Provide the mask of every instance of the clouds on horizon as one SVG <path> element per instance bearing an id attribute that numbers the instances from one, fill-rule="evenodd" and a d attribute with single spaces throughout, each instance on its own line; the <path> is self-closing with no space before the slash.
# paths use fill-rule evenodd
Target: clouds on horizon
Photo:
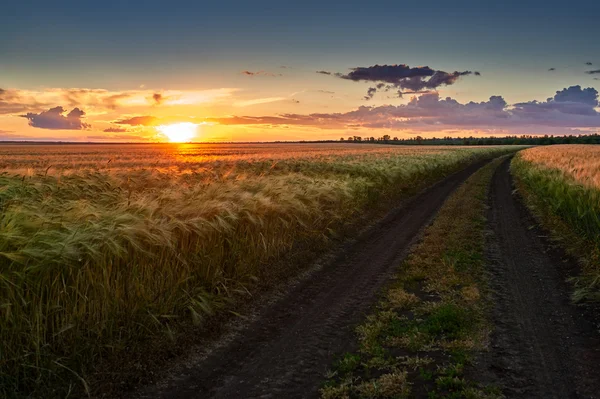
<path id="1" fill-rule="evenodd" d="M 234 116 L 222 118 L 210 118 L 206 121 L 228 125 L 291 125 L 346 129 L 370 128 L 423 131 L 437 131 L 456 128 L 463 129 L 497 130 L 519 132 L 550 130 L 554 132 L 562 129 L 565 133 L 575 128 L 600 128 L 600 114 L 596 109 L 598 105 L 598 91 L 593 88 L 582 89 L 581 86 L 572 86 L 559 91 L 545 101 L 531 101 L 510 105 L 500 96 L 491 96 L 488 101 L 461 103 L 449 97 L 443 98 L 436 91 L 413 97 L 406 105 L 387 105 L 374 107 L 362 106 L 353 111 L 342 113 L 286 114 L 274 116 Z"/>
<path id="2" fill-rule="evenodd" d="M 64 115 L 66 111 L 62 106 L 58 106 L 45 111 L 43 111 L 37 114 L 31 112 L 21 116 L 29 120 L 29 125 L 36 128 L 56 130 L 81 130 L 90 128 L 91 126 L 82 120 L 86 113 L 78 108 L 72 109 L 68 114 Z"/>

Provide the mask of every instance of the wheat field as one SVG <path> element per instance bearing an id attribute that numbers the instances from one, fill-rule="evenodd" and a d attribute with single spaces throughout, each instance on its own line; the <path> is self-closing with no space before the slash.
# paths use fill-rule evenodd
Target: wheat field
<path id="1" fill-rule="evenodd" d="M 325 248 L 331 237 L 358 217 L 392 199 L 402 198 L 473 161 L 514 151 L 506 147 L 459 148 L 342 144 L 286 144 L 210 145 L 1 145 L 0 155 L 0 392 L 30 391 L 52 383 L 68 390 L 83 385 L 96 365 L 108 356 L 126 352 L 134 341 L 157 336 L 172 340 L 178 323 L 202 323 L 204 318 L 237 293 L 247 292 L 255 281 L 267 281 L 274 272 L 273 263 L 304 244 Z"/>
<path id="2" fill-rule="evenodd" d="M 583 266 L 583 275 L 577 278 L 577 288 L 574 295 L 574 300 L 600 299 L 600 147 L 595 145 L 556 145 L 552 146 L 530 148 L 517 154 L 512 163 L 511 168 L 526 195 L 550 230 L 554 231 L 575 256 L 581 258 Z"/>

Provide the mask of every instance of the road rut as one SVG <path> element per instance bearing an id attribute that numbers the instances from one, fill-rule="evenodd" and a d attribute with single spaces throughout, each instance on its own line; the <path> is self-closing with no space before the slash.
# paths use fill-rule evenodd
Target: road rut
<path id="1" fill-rule="evenodd" d="M 487 161 L 481 161 L 446 178 L 415 197 L 402 206 L 390 212 L 382 221 L 371 228 L 330 264 L 315 273 L 297 285 L 283 298 L 270 306 L 232 342 L 168 381 L 144 390 L 139 396 L 149 398 L 298 398 L 315 397 L 334 356 L 352 348 L 355 338 L 354 329 L 376 301 L 379 292 L 406 255 L 423 227 L 429 224 L 444 201 L 454 190 Z"/>
<path id="2" fill-rule="evenodd" d="M 488 217 L 492 233 L 488 241 L 488 254 L 495 329 L 492 335 L 489 370 L 499 382 L 508 398 L 600 398 L 600 343 L 598 329 L 593 323 L 597 318 L 592 309 L 571 304 L 570 297 L 572 289 L 566 281 L 569 276 L 577 272 L 578 266 L 560 250 L 550 244 L 515 193 L 507 159 L 494 174 L 490 195 L 491 206 Z"/>

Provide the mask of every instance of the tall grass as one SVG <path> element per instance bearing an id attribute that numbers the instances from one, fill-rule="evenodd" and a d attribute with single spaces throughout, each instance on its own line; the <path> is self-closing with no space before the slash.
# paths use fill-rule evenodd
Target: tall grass
<path id="1" fill-rule="evenodd" d="M 561 145 L 557 146 L 531 148 L 521 152 L 513 159 L 511 167 L 529 201 L 543 220 L 583 262 L 584 266 L 583 275 L 577 281 L 578 288 L 573 297 L 577 300 L 589 299 L 600 300 L 600 147 L 592 145 Z"/>
<path id="2" fill-rule="evenodd" d="M 242 146 L 220 146 L 224 159 L 214 154 L 205 160 L 204 146 L 134 146 L 121 148 L 98 146 L 0 148 L 0 163 L 5 170 L 0 176 L 0 396 L 43 392 L 43 396 L 63 396 L 74 389 L 88 389 L 86 381 L 105 357 L 128 352 L 141 339 L 159 336 L 170 337 L 173 326 L 179 323 L 197 323 L 221 301 L 226 301 L 235 290 L 244 290 L 249 281 L 269 278 L 275 271 L 270 266 L 300 243 L 324 245 L 334 232 L 383 200 L 394 198 L 448 174 L 473 161 L 513 150 L 505 147 L 465 149 L 381 147 L 373 146 L 259 146 L 260 151 Z M 39 390 L 49 386 L 60 388 L 53 393 Z"/>

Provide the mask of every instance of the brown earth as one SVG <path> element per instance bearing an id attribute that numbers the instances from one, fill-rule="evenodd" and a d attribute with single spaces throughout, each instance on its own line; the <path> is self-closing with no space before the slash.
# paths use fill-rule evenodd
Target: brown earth
<path id="1" fill-rule="evenodd" d="M 546 234 L 539 228 L 515 191 L 507 160 L 499 167 L 494 176 L 490 193 L 490 207 L 488 219 L 491 230 L 488 242 L 490 284 L 492 292 L 494 330 L 492 338 L 487 370 L 500 385 L 508 398 L 600 398 L 600 338 L 597 325 L 598 311 L 592 306 L 574 305 L 569 298 L 573 288 L 567 282 L 568 277 L 578 273 L 578 264 L 547 239 Z"/>

